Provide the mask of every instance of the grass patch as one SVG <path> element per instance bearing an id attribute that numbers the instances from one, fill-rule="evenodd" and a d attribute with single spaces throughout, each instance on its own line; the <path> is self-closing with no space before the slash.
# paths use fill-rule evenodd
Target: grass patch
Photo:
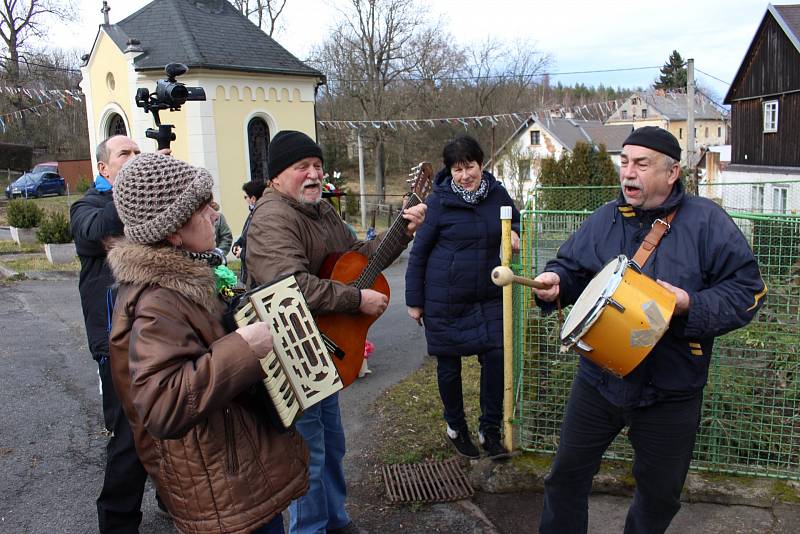
<path id="1" fill-rule="evenodd" d="M 374 406 L 386 424 L 381 426 L 380 448 L 378 452 L 380 461 L 387 464 L 400 463 L 414 463 L 429 459 L 439 460 L 452 457 L 454 452 L 445 434 L 445 423 L 442 416 L 443 410 L 438 391 L 435 359 L 430 358 L 420 369 L 382 395 Z M 478 418 L 480 414 L 479 399 L 480 366 L 475 356 L 462 359 L 462 377 L 465 411 L 473 439 L 477 443 Z"/>
<path id="2" fill-rule="evenodd" d="M 228 268 L 238 275 L 240 271 L 241 267 L 241 260 L 239 259 L 234 259 L 236 260 L 232 260 L 228 261 L 227 266 Z M 247 281 L 242 281 L 245 282 Z"/>
<path id="3" fill-rule="evenodd" d="M 39 253 L 43 252 L 43 246 L 39 244 L 25 244 L 19 245 L 14 241 L 0 240 L 0 255 L 7 254 L 30 253 Z"/>
<path id="4" fill-rule="evenodd" d="M 64 213 L 69 218 L 69 211 L 71 204 L 81 198 L 83 194 L 72 194 L 61 196 L 51 196 L 37 199 L 29 197 L 28 201 L 33 202 L 46 211 L 55 211 Z M 8 225 L 7 214 L 7 202 L 0 204 L 0 226 L 4 226 Z"/>
<path id="5" fill-rule="evenodd" d="M 74 271 L 76 272 L 80 270 L 80 263 L 77 259 L 69 263 L 63 264 L 53 264 L 44 256 L 38 256 L 4 261 L 3 265 L 9 269 L 19 272 L 34 272 L 57 271 L 61 272 L 68 271 Z"/>

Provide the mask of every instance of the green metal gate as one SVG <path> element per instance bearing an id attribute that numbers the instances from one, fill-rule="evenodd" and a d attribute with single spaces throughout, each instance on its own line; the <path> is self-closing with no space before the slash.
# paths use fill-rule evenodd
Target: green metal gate
<path id="1" fill-rule="evenodd" d="M 727 184 L 721 198 L 739 210 L 727 210 L 749 241 L 756 255 L 769 291 L 762 309 L 751 325 L 716 339 L 692 468 L 698 470 L 800 479 L 800 338 L 798 331 L 800 300 L 800 217 L 792 213 L 761 213 L 743 210 L 747 203 L 741 197 L 764 198 L 764 187 L 775 189 L 793 188 L 796 184 L 748 184 Z M 554 454 L 557 447 L 562 415 L 579 356 L 560 352 L 556 314 L 546 317 L 541 316 L 528 289 L 514 286 L 515 419 L 521 449 Z M 558 247 L 585 219 L 590 209 L 615 196 L 618 188 L 563 188 L 538 189 L 529 209 L 523 211 L 521 253 L 513 269 L 524 276 L 535 276 L 556 253 Z M 606 458 L 631 460 L 633 455 L 624 431 L 607 451 Z M 781 192 L 776 197 L 787 211 L 786 194 Z M 579 210 L 570 210 L 570 198 L 577 201 Z M 536 209 L 537 205 L 561 209 Z"/>

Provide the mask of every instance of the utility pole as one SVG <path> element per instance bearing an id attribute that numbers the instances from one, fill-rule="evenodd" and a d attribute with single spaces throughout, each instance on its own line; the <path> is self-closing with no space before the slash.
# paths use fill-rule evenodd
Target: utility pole
<path id="1" fill-rule="evenodd" d="M 687 59 L 687 146 L 686 163 L 690 170 L 693 171 L 695 160 L 695 138 L 694 115 L 695 92 L 694 75 L 694 59 Z"/>
<path id="2" fill-rule="evenodd" d="M 366 199 L 365 182 L 364 159 L 361 132 L 360 127 L 357 132 L 357 140 L 359 164 L 359 175 L 360 197 L 360 203 L 361 225 L 363 230 L 366 231 L 367 227 L 366 222 Z"/>

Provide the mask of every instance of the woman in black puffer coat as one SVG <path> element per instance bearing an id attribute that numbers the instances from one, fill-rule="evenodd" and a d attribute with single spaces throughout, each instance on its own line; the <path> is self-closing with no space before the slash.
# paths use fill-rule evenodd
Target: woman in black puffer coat
<path id="1" fill-rule="evenodd" d="M 461 383 L 461 357 L 477 355 L 481 366 L 479 439 L 491 458 L 500 458 L 509 455 L 499 439 L 502 419 L 503 355 L 501 289 L 491 283 L 490 273 L 500 262 L 501 232 L 500 207 L 515 205 L 505 189 L 490 173 L 481 171 L 484 155 L 478 142 L 467 135 L 448 142 L 443 151 L 444 168 L 436 175 L 432 194 L 426 199 L 428 209 L 425 221 L 416 234 L 406 274 L 406 302 L 410 316 L 425 326 L 429 354 L 436 356 L 438 385 L 443 404 L 448 437 L 462 456 L 479 458 L 479 450 L 471 441 L 464 413 Z M 512 238 L 514 248 L 518 250 L 520 214 L 513 207 Z"/>

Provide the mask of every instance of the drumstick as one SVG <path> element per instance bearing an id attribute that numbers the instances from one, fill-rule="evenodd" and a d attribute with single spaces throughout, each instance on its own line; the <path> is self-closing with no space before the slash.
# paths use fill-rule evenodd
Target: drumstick
<path id="1" fill-rule="evenodd" d="M 514 275 L 512 270 L 510 268 L 503 266 L 495 267 L 490 275 L 494 284 L 500 286 L 505 286 L 514 283 L 537 289 L 549 289 L 552 285 L 521 276 Z"/>

